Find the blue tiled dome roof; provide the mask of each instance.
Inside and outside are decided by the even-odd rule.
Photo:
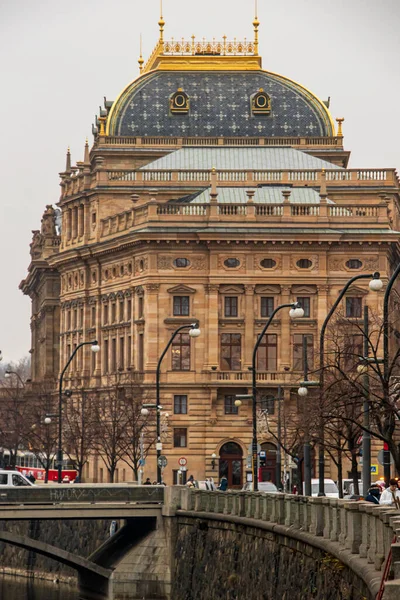
[[[196,71],[153,71],[141,76],[127,87],[116,102],[110,115],[109,134],[119,136],[221,137],[275,137],[315,137],[335,135],[332,120],[328,111],[321,101],[300,85],[281,76],[259,70],[251,72],[239,71],[202,72]],[[188,113],[171,114],[169,105],[170,97],[180,88],[190,97],[190,109]],[[262,88],[271,98],[271,114],[253,115],[251,109],[251,99]]]

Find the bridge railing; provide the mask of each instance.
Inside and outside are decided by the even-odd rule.
[[[10,488],[0,488],[0,506],[10,504],[46,504],[69,503],[105,503],[109,502],[142,503],[163,503],[165,486],[153,486],[119,485],[115,484],[100,486],[96,485],[76,484],[72,485],[40,485],[32,487],[20,488],[16,487]]]
[[[374,505],[370,503],[327,498],[313,498],[297,495],[256,493],[229,491],[224,493],[187,489],[181,489],[174,501],[175,505],[184,511],[203,513],[216,513],[271,522],[327,539],[338,544],[339,548],[366,559],[368,563],[373,564],[376,571],[380,571],[395,538],[400,541],[400,511],[389,507]]]

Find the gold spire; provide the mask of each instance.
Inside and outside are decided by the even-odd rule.
[[[342,123],[343,123],[345,119],[343,118],[336,118],[338,125],[337,137],[343,137],[342,127]]]
[[[140,34],[140,56],[138,60],[140,74],[141,74],[143,70],[143,66],[144,60],[142,54],[142,34]]]
[[[164,18],[163,20],[162,0],[160,0],[160,18],[158,23],[160,30],[160,36],[159,40],[162,45],[164,40],[163,36],[163,32],[165,24]]]
[[[258,11],[257,0],[255,0],[255,17],[253,22],[254,30],[254,54],[258,56],[258,43],[259,45],[258,36],[258,28],[260,24],[259,20],[258,19]]]
[[[98,120],[100,123],[100,128],[99,135],[101,136],[105,136],[105,127],[107,120],[107,118],[105,117],[99,117]]]

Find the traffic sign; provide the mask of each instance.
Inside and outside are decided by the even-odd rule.
[[[384,450],[380,449],[377,456],[378,463],[383,466],[384,464],[383,459],[384,461]],[[394,461],[392,456],[390,453],[390,464],[393,465],[394,463]]]
[[[378,465],[374,464],[371,464],[371,474],[378,475]]]
[[[158,459],[158,464],[161,468],[165,468],[167,466],[168,462],[167,457],[163,455],[161,455]]]
[[[180,457],[178,460],[178,464],[181,466],[186,466],[187,464],[187,459],[184,457]]]

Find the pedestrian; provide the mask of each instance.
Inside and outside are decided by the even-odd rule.
[[[383,505],[392,506],[400,509],[400,491],[398,487],[397,480],[393,478],[389,482],[389,487],[384,490],[380,498],[380,504]]]
[[[27,478],[32,484],[35,484],[36,479],[33,474],[34,473],[29,473],[29,476],[28,474]]]
[[[151,480],[148,476],[146,479],[146,480],[143,485],[151,485]]]
[[[220,483],[218,487],[218,490],[222,491],[226,491],[228,487],[228,481],[226,477],[227,476],[222,476]]]
[[[375,504],[379,504],[380,502],[380,496],[381,492],[380,490],[380,486],[376,485],[372,485],[368,491],[368,495],[365,497],[365,501],[370,502]]]
[[[191,474],[186,483],[186,486],[190,488],[194,488],[195,486],[194,476],[192,475]]]

